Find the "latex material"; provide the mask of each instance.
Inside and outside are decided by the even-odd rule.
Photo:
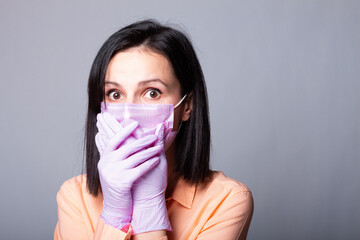
[[[164,127],[161,123],[152,130],[157,136],[158,140],[155,145],[155,149],[157,147],[162,150],[158,151],[159,163],[156,167],[142,176],[134,183],[132,188],[133,200],[133,213],[132,222],[133,234],[165,229],[167,230],[171,230],[170,222],[167,216],[167,211],[165,201],[165,192],[167,181],[167,162],[163,148],[164,140]],[[100,149],[107,145],[107,141],[116,135],[116,131],[122,131],[122,124],[119,123],[116,118],[107,112],[98,114],[98,120],[97,125],[100,133],[96,135],[96,142]],[[135,132],[140,129],[136,128],[123,144],[133,144],[136,140],[135,136],[144,137],[139,134],[135,134]],[[127,118],[125,125],[129,126],[133,120]],[[99,150],[101,155],[105,154]]]
[[[101,157],[98,166],[100,180],[103,196],[103,209],[101,217],[106,223],[116,228],[122,229],[130,224],[132,214],[133,204],[131,189],[135,182],[148,171],[158,164],[160,160],[158,155],[162,148],[161,146],[153,146],[157,139],[155,135],[149,135],[145,137],[128,141],[129,137],[135,130],[138,126],[137,122],[129,123],[124,129],[119,125],[118,131],[112,134],[108,135],[111,129],[108,127],[110,126],[102,116],[98,116],[98,120],[97,124],[99,131],[95,138]],[[109,136],[104,140],[100,136]]]
[[[159,155],[160,163],[153,169],[138,179],[134,184],[132,188],[133,200],[133,213],[132,222],[133,234],[164,229],[171,230],[170,223],[167,216],[167,211],[165,201],[165,192],[167,181],[167,163],[164,151],[163,152],[164,136],[164,128],[162,124],[159,124],[154,130],[158,137],[158,140],[155,147],[159,147],[162,151]],[[97,124],[100,132],[106,134],[98,134],[96,137],[96,141],[99,146],[107,145],[108,136],[112,136],[116,135],[116,131],[122,131],[122,126],[113,116],[106,112],[98,115],[98,122]],[[137,140],[132,134],[126,139],[125,144],[132,143]]]
[[[167,183],[167,162],[165,152],[161,150],[159,164],[136,181],[133,187],[133,197],[134,203],[132,223],[133,233],[135,235],[141,233],[158,230],[165,230],[172,231],[167,213],[167,209],[165,199],[165,194]],[[165,130],[163,126],[159,124],[160,128],[157,133],[159,139],[155,146],[163,146],[164,144]]]

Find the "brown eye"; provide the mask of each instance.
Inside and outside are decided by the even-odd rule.
[[[115,101],[120,99],[121,97],[121,95],[118,91],[114,91],[110,93],[109,96],[110,100],[111,100]]]
[[[160,96],[160,92],[158,90],[152,89],[148,91],[145,96],[148,98],[153,99],[155,99],[159,97]]]

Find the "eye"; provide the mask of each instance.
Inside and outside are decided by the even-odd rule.
[[[120,99],[121,97],[121,93],[118,91],[114,90],[110,90],[107,94],[107,96],[108,96],[110,100],[115,101]]]
[[[151,89],[147,91],[145,95],[145,97],[152,99],[155,99],[160,97],[161,93],[162,92],[156,89]]]

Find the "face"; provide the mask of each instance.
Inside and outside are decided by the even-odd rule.
[[[149,104],[171,104],[176,105],[181,99],[181,86],[174,74],[170,62],[162,55],[141,47],[133,48],[117,53],[110,61],[106,72],[105,83],[105,101],[109,103],[126,103]],[[174,131],[178,128],[179,122],[189,120],[191,109],[190,98],[188,98],[174,110]]]

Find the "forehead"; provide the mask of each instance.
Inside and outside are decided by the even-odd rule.
[[[157,78],[170,83],[177,80],[173,72],[171,64],[165,56],[143,47],[138,47],[125,50],[118,53],[110,60],[106,73],[106,80],[117,81],[130,81],[135,82],[150,79]]]

